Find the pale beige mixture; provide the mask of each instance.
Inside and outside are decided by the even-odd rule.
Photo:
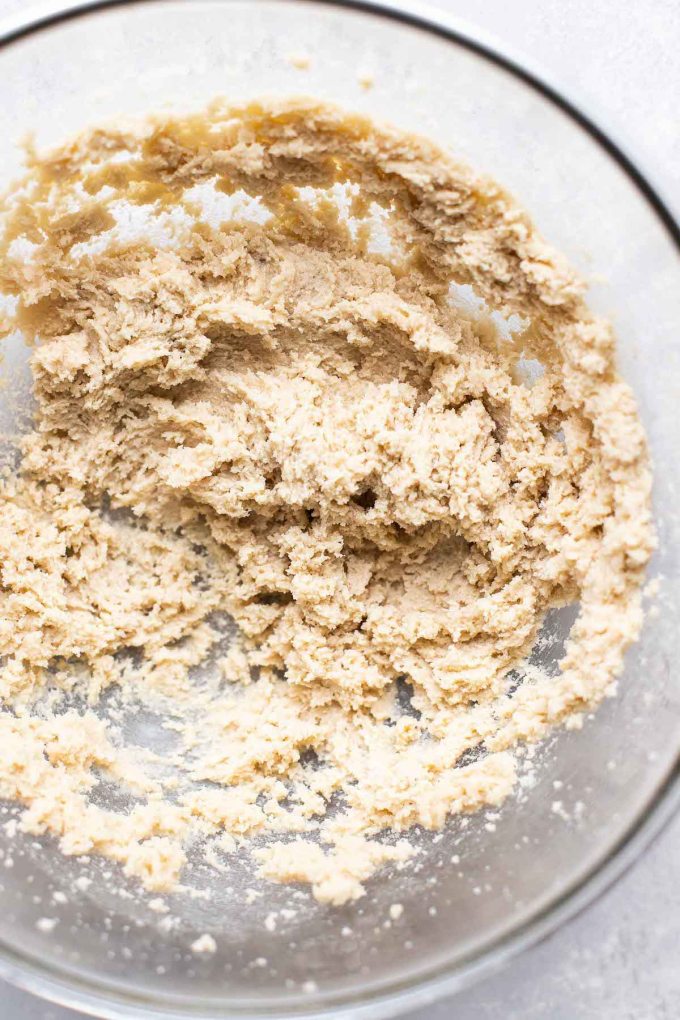
[[[612,329],[587,310],[580,283],[501,188],[454,162],[433,145],[312,102],[233,109],[218,105],[195,117],[90,132],[43,158],[33,155],[27,176],[6,200],[0,288],[18,300],[4,332],[20,329],[32,344],[37,411],[17,475],[6,478],[0,497],[0,697],[0,795],[24,803],[23,829],[58,835],[63,852],[107,854],[152,890],[178,882],[188,846],[202,841],[214,866],[248,847],[267,878],[311,883],[318,899],[338,904],[361,895],[364,881],[383,863],[409,857],[411,827],[440,828],[450,815],[502,803],[514,786],[517,746],[540,739],[556,723],[574,724],[614,687],[624,651],[641,627],[639,582],[652,545],[645,441],[631,392],[614,371]],[[161,756],[127,744],[99,701],[117,691],[118,703],[160,710],[175,745]],[[556,677],[522,666],[548,609],[580,600],[581,608]],[[104,807],[91,796],[104,778],[131,792],[127,811]],[[461,308],[460,285],[469,285],[495,317]],[[224,613],[237,622],[240,636],[226,649]]]

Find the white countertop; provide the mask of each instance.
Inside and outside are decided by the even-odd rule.
[[[550,938],[512,963],[508,968],[454,998],[410,1016],[410,1020],[601,1020],[675,1020],[680,1014],[680,967],[677,960],[680,937],[680,821],[678,817],[633,869],[595,905]],[[625,142],[628,149],[669,202],[680,208],[680,120],[677,107],[680,94],[680,4],[675,0],[542,0],[479,0],[475,5],[458,0],[430,0],[431,6],[443,8],[494,37],[517,55],[525,54],[598,122]],[[78,1020],[75,1013],[42,1002],[0,983],[0,1020]],[[30,6],[22,0],[0,0],[0,17]]]

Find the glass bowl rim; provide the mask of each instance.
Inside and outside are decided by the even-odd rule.
[[[110,1020],[138,1020],[142,1016],[168,1020],[275,1017],[279,1020],[318,1020],[351,1009],[353,1018],[368,1020],[391,1016],[458,992],[506,965],[514,957],[545,939],[599,899],[630,868],[670,822],[680,807],[680,745],[674,759],[644,808],[598,862],[594,863],[588,872],[511,931],[488,942],[480,951],[410,980],[391,981],[370,990],[341,993],[316,1002],[309,996],[291,1002],[292,1009],[271,1011],[264,1003],[252,1010],[228,1005],[192,1008],[187,1002],[174,1007],[137,993],[123,992],[107,983],[63,974],[58,966],[24,955],[0,939],[0,978],[53,1003]],[[645,200],[680,256],[680,223],[650,177],[609,128],[603,128],[540,69],[474,25],[419,0],[293,0],[299,4],[309,3],[361,12],[428,32],[510,73],[566,114],[619,166]],[[173,2],[185,4],[191,0],[79,0],[66,6],[58,0],[49,0],[31,11],[3,18],[0,24],[0,53],[15,42],[89,14],[136,5]]]

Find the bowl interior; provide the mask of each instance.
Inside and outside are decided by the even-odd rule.
[[[219,94],[233,101],[305,93],[424,134],[506,185],[530,212],[544,235],[592,280],[591,304],[617,324],[622,374],[635,388],[655,464],[655,513],[660,545],[651,573],[661,578],[660,593],[639,643],[629,654],[618,697],[605,703],[580,731],[558,732],[528,758],[518,793],[499,812],[454,819],[442,834],[421,834],[417,864],[403,871],[386,871],[370,882],[366,898],[340,909],[319,905],[305,892],[259,883],[245,859],[224,876],[196,869],[192,892],[168,897],[169,913],[159,913],[110,863],[61,857],[52,841],[16,835],[9,804],[0,827],[0,943],[10,967],[22,961],[72,985],[74,1002],[85,988],[109,1015],[143,1015],[155,1007],[200,1016],[303,1013],[392,991],[445,970],[464,979],[474,961],[580,884],[618,845],[645,812],[669,774],[680,745],[680,697],[672,675],[676,646],[678,501],[675,493],[680,371],[675,334],[680,317],[680,264],[671,238],[631,178],[571,117],[519,78],[469,49],[425,29],[356,8],[275,0],[159,1],[98,10],[27,35],[0,50],[2,186],[20,171],[19,141],[31,130],[40,145],[56,143],[90,123],[165,109],[194,110]],[[26,350],[18,337],[7,342],[1,372],[9,384],[0,394],[0,425],[6,458],[12,456],[14,438],[30,422],[30,383]],[[551,614],[546,623],[548,664],[556,662],[575,613],[570,609]],[[205,931],[218,942],[215,954],[198,957],[188,947]],[[143,721],[130,719],[130,735],[144,740]],[[284,909],[272,931],[266,917]],[[394,902],[404,907],[398,919],[389,914]]]

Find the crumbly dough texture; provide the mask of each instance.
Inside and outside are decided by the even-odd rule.
[[[214,862],[250,848],[262,876],[310,884],[319,900],[339,904],[357,897],[378,867],[413,854],[412,827],[441,828],[451,815],[501,803],[514,787],[517,749],[562,723],[573,724],[610,692],[641,621],[639,583],[652,546],[645,440],[631,391],[615,372],[613,330],[587,310],[580,282],[501,187],[455,162],[432,144],[309,100],[233,108],[217,103],[199,115],[92,130],[44,157],[31,152],[27,175],[5,199],[0,287],[14,302],[4,332],[20,330],[31,344],[37,412],[17,470],[2,483],[0,524],[0,795],[22,802],[24,830],[56,835],[65,854],[107,854],[150,889],[170,889],[180,880],[190,845],[206,845]],[[556,676],[523,667],[547,611],[579,600],[580,610]],[[104,704],[114,697],[161,712],[173,747],[161,755],[127,743]],[[129,792],[128,809],[117,810],[93,796],[104,780]],[[487,311],[462,308],[460,285],[470,286]],[[230,646],[223,636],[227,615],[239,628]],[[543,367],[529,377],[527,358]]]

